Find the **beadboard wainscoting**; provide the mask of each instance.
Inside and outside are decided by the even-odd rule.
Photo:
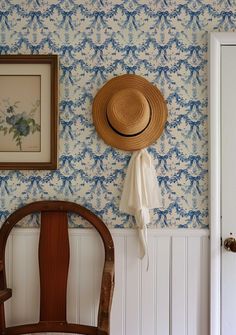
[[[116,270],[114,300],[112,308],[111,335],[209,335],[209,231],[194,229],[148,229],[149,256],[149,270],[146,271],[147,259],[142,261],[138,258],[139,246],[136,230],[122,229],[110,229],[115,243]],[[96,318],[103,258],[102,241],[92,229],[70,229],[70,265],[68,284],[68,321],[92,324],[96,324]],[[15,228],[11,234],[7,247],[7,268],[8,286],[13,288],[13,296],[6,304],[7,323],[13,325],[23,322],[37,322],[39,313],[39,307],[37,303],[39,299],[39,277],[37,247],[39,236],[39,230],[35,228],[29,229]]]

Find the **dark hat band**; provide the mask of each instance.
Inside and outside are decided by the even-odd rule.
[[[111,124],[109,120],[107,114],[107,110],[106,113],[106,118],[109,125],[112,129],[113,131],[122,136],[127,137],[131,137],[139,135],[144,131],[146,130],[146,129],[149,125],[151,120],[152,114],[152,112],[150,108],[150,113],[149,120],[147,124],[140,132],[132,134],[124,134],[115,129]]]

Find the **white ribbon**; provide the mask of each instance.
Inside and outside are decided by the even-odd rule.
[[[147,268],[149,262],[147,240],[147,226],[150,222],[150,218],[149,209],[160,207],[159,191],[158,189],[155,169],[151,158],[146,149],[142,149],[133,153],[129,163],[122,194],[120,204],[120,209],[121,211],[134,216],[139,230],[140,250],[140,258],[143,258],[147,253]]]

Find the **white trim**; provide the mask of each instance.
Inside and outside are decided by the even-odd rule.
[[[163,228],[165,229],[160,229],[148,228],[148,235],[158,237],[200,237],[209,236],[209,229],[190,229],[186,228],[176,229],[171,229]],[[124,236],[136,236],[138,233],[136,229],[131,229],[113,228],[109,229],[113,237]],[[69,234],[75,236],[79,236],[96,234],[95,230],[90,228],[69,228]],[[12,235],[33,235],[39,233],[39,228],[18,228],[20,227],[12,229]]]
[[[214,32],[210,36],[209,71],[210,69],[209,98],[209,175],[209,188],[210,192],[209,203],[210,221],[211,243],[210,257],[211,259],[211,273],[210,277],[211,283],[210,295],[211,295],[210,301],[211,315],[210,325],[211,335],[220,335],[221,326],[220,317],[221,316],[220,309],[220,270],[221,266],[220,257],[220,238],[221,234],[220,223],[220,206],[221,202],[220,191],[220,41]]]
[[[211,249],[210,253],[211,265],[211,278],[210,303],[211,309],[210,332],[211,335],[221,335],[221,299],[220,295],[221,289],[221,247],[220,243],[221,235],[221,76],[220,72],[221,66],[221,45],[236,45],[236,33],[230,33],[210,33],[209,44],[209,76],[210,80],[209,89],[209,161],[210,165],[209,170],[209,192],[210,225],[211,241]]]

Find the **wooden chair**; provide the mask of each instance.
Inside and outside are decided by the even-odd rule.
[[[39,201],[27,205],[17,210],[7,218],[0,230],[0,335],[7,335],[47,332],[54,332],[73,333],[91,335],[109,335],[110,313],[114,283],[114,247],[112,238],[108,229],[102,221],[97,216],[87,209],[75,203],[62,201]],[[97,327],[68,323],[66,317],[66,300],[67,282],[69,263],[69,252],[68,223],[67,212],[77,213],[91,223],[101,236],[105,251],[105,258],[101,286],[100,299],[98,313],[98,322]],[[12,327],[6,327],[4,309],[4,302],[12,296],[12,290],[7,288],[5,266],[5,250],[7,239],[12,229],[16,223],[26,216],[35,212],[41,213],[41,224],[39,244],[39,261],[40,283],[40,309],[39,322],[34,324],[20,325]]]

